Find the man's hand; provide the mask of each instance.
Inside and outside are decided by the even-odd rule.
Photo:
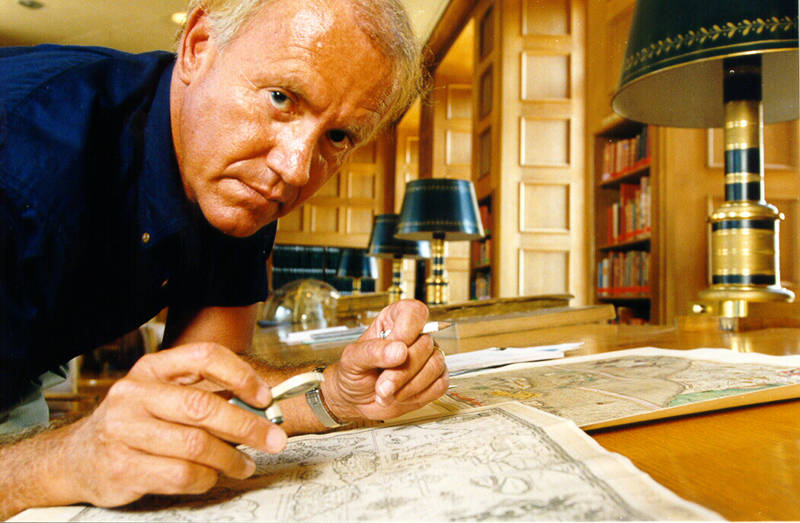
[[[443,353],[435,347],[430,335],[420,335],[428,316],[428,308],[420,302],[412,300],[403,300],[384,308],[358,341],[346,347],[339,362],[326,369],[322,392],[327,406],[336,417],[343,420],[365,418],[375,420],[393,418],[421,407],[443,395],[448,387],[448,375]],[[388,338],[382,339],[379,332],[392,330]]]
[[[45,448],[37,449],[36,437],[0,451],[5,466],[10,464],[6,459],[20,465],[26,448],[35,455],[27,458],[42,461],[41,473],[47,472],[48,477],[21,478],[41,482],[38,491],[22,493],[21,507],[88,502],[98,506],[115,506],[131,502],[148,493],[170,494],[205,492],[216,483],[220,472],[234,478],[246,478],[255,471],[254,461],[229,443],[241,443],[272,453],[280,452],[286,445],[286,435],[280,427],[230,404],[213,390],[227,390],[253,406],[266,407],[272,399],[269,386],[249,365],[228,349],[214,343],[197,343],[143,356],[123,379],[113,385],[105,399],[90,416],[70,425],[44,435],[43,442]]]

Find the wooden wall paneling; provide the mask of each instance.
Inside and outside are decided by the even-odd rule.
[[[471,167],[472,123],[472,99],[471,68],[465,71],[470,76],[464,77],[458,75],[459,71],[451,72],[454,68],[444,68],[449,74],[437,72],[434,74],[433,107],[432,161],[431,176],[435,178],[470,179]],[[448,274],[450,299],[451,303],[469,300],[469,242],[447,242],[446,246],[445,267]],[[449,59],[445,57],[442,66]],[[457,38],[455,46],[460,43]]]
[[[569,251],[549,249],[536,250],[523,248],[519,250],[520,262],[519,295],[562,294],[568,294],[569,282]]]
[[[708,198],[723,199],[724,183],[722,169],[708,168],[706,158],[706,131],[697,129],[662,128],[664,139],[659,141],[659,158],[662,165],[660,183],[663,190],[662,207],[662,246],[664,251],[662,273],[664,288],[665,322],[670,323],[678,316],[690,313],[692,303],[696,302],[698,292],[708,287]],[[672,155],[667,152],[677,148],[681,151],[681,155]]]
[[[605,27],[601,22],[604,18],[605,2],[588,1],[587,8],[585,72],[589,88],[585,90],[586,122],[584,133],[585,153],[584,166],[586,174],[584,197],[586,201],[583,229],[589,231],[594,231],[599,207],[595,203],[595,173],[600,172],[599,158],[597,152],[598,142],[595,137],[595,132],[601,119],[600,112],[605,113],[602,102],[605,95],[602,78],[604,74],[603,51],[605,44]],[[586,253],[587,271],[584,294],[595,302],[595,283],[597,279],[596,269],[598,261],[595,255],[595,250],[598,245],[595,234],[588,237]]]
[[[437,178],[450,178],[469,179],[471,163],[472,111],[471,103],[472,85],[463,83],[463,78],[453,79],[436,74],[434,82],[434,138],[432,142],[433,156],[431,176]]]
[[[519,228],[522,233],[540,233],[569,234],[570,224],[570,184],[561,182],[545,183],[540,181],[532,182],[522,181],[520,185],[520,221]]]
[[[396,126],[396,143],[394,191],[393,207],[388,212],[399,213],[401,209],[406,183],[418,178],[419,162],[419,137],[420,115],[420,101],[417,100]],[[413,297],[416,275],[416,263],[412,260],[404,260],[402,266],[402,280],[404,284],[404,289],[407,297]]]
[[[497,169],[498,180],[495,190],[495,220],[498,225],[495,232],[494,247],[496,252],[497,292],[498,297],[513,297],[519,294],[520,269],[519,252],[520,243],[518,186],[521,179],[520,157],[521,135],[519,120],[523,110],[520,93],[522,84],[520,58],[523,47],[521,31],[521,16],[524,2],[518,0],[498,2],[495,9],[497,22],[500,32],[496,53],[497,58],[493,67],[495,76],[499,83],[497,87],[498,97],[495,104],[493,133],[496,137],[497,148],[493,154],[500,160]]]
[[[584,265],[586,250],[583,233],[584,171],[584,107],[583,65],[585,3],[581,0],[522,0],[504,2],[502,53],[502,129],[503,143],[500,192],[501,221],[500,258],[510,261],[499,272],[516,275],[500,282],[500,296],[508,296],[536,291],[545,286],[554,286],[575,296],[577,304],[586,303]],[[541,242],[543,248],[534,251],[525,245]],[[548,282],[535,283],[537,277],[547,278]]]

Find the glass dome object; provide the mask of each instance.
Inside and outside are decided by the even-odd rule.
[[[259,322],[261,326],[284,324],[289,323],[300,324],[304,327],[324,327],[337,324],[337,305],[340,294],[333,286],[323,281],[315,279],[300,279],[289,282],[275,291],[264,304]]]

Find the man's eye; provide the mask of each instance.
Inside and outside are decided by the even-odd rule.
[[[343,148],[350,145],[349,140],[349,136],[345,131],[341,130],[332,130],[327,132],[328,138],[333,145],[339,148]]]
[[[287,95],[282,92],[278,91],[270,91],[269,96],[272,104],[277,110],[285,111],[289,109],[289,105],[291,101]]]

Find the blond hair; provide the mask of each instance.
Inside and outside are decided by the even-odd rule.
[[[424,84],[420,46],[414,34],[407,12],[399,0],[347,0],[354,10],[356,23],[377,49],[392,62],[394,78],[391,94],[383,103],[384,116],[377,130],[401,117],[422,91]],[[260,8],[277,0],[188,0],[187,13],[196,8],[202,8],[209,18],[213,34],[223,47],[233,39],[244,24]]]

